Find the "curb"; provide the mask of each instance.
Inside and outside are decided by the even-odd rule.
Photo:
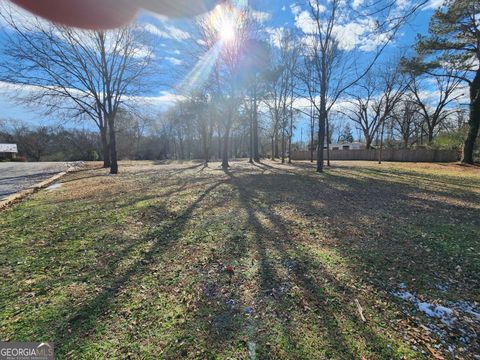
[[[78,168],[72,167],[64,171],[59,173],[49,178],[26,189],[20,191],[10,196],[5,199],[0,201],[0,211],[4,210],[13,205],[19,202],[24,199],[30,195],[35,193],[47,187],[53,183],[59,180],[65,176],[70,173],[75,172],[81,170]]]

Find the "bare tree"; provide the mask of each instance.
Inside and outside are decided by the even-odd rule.
[[[323,152],[328,122],[328,114],[338,99],[369,72],[387,46],[399,30],[417,9],[426,4],[429,0],[422,0],[406,6],[400,6],[396,0],[367,2],[354,6],[344,0],[332,0],[326,3],[319,0],[308,0],[307,5],[307,22],[303,16],[304,31],[306,40],[306,51],[305,56],[310,59],[313,71],[311,78],[304,76],[304,83],[307,88],[307,93],[318,115],[317,172],[323,172]],[[342,26],[346,18],[358,23],[365,30],[360,40],[355,44],[342,44]],[[344,56],[348,53],[352,54],[355,51],[370,52],[369,59],[362,65],[357,64],[354,56]]]
[[[294,87],[296,86],[296,72],[297,64],[299,60],[300,50],[298,38],[294,32],[285,28],[280,34],[277,46],[272,47],[272,63],[269,71],[265,78],[267,85],[267,93],[264,99],[264,103],[269,110],[271,121],[272,158],[279,156],[278,147],[278,140],[280,140],[281,146],[281,155],[282,163],[285,162],[287,147],[287,139],[290,145],[293,128],[293,104],[295,97]]]
[[[393,111],[391,116],[393,121],[393,125],[400,135],[404,148],[408,148],[412,143],[415,143],[416,139],[412,141],[415,135],[419,131],[421,121],[417,105],[410,98],[404,97],[398,105]]]
[[[265,41],[257,39],[250,39],[248,42],[248,50],[250,54],[248,62],[247,77],[247,82],[249,90],[247,94],[246,107],[249,111],[250,121],[250,149],[249,153],[252,162],[260,162],[259,147],[259,102],[265,97],[267,92],[266,77],[268,73],[268,66],[271,60],[271,53],[269,45]]]
[[[193,131],[194,133],[190,135],[190,142],[192,142],[196,134],[199,136],[201,145],[202,157],[207,165],[210,160],[212,139],[213,135],[216,116],[215,112],[216,110],[214,105],[210,103],[208,97],[205,93],[195,92],[186,100],[180,103],[183,109],[184,122],[186,128],[186,132]]]
[[[365,139],[367,149],[369,150],[379,130],[392,115],[393,111],[402,98],[407,86],[402,75],[397,67],[385,69],[382,74],[376,74],[370,73],[360,82],[355,86],[355,93],[349,94],[352,99],[347,101],[351,108],[347,110],[339,111],[361,128]]]
[[[235,120],[238,115],[239,108],[243,103],[245,87],[245,72],[248,68],[245,64],[244,60],[247,55],[246,50],[246,45],[256,31],[256,23],[249,9],[226,2],[218,6],[209,14],[198,20],[197,25],[201,46],[205,55],[203,61],[207,61],[210,65],[208,80],[204,85],[208,94],[216,105],[219,113],[219,123],[222,133],[222,168],[228,168],[231,131]]]
[[[434,137],[439,130],[441,126],[450,115],[457,110],[451,108],[451,104],[459,100],[463,94],[459,91],[462,80],[458,78],[458,72],[453,70],[447,70],[444,77],[428,77],[428,78],[412,75],[409,85],[409,89],[418,108],[419,113],[422,117],[426,128],[426,133],[429,145],[433,142]],[[428,80],[428,87],[422,83]]]
[[[144,80],[153,57],[151,49],[146,45],[140,29],[134,26],[107,31],[87,31],[63,27],[45,22],[37,18],[17,20],[12,9],[4,5],[2,9],[2,16],[9,26],[11,31],[7,32],[6,46],[3,50],[4,60],[0,67],[0,79],[21,87],[14,95],[16,99],[25,104],[34,105],[48,113],[62,114],[68,118],[93,120],[100,131],[103,149],[104,166],[111,168],[111,173],[116,174],[118,170],[115,133],[115,116],[127,98],[139,94],[145,84]]]

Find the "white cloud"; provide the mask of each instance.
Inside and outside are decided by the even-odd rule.
[[[282,36],[284,29],[283,27],[274,28],[270,27],[266,27],[268,28],[265,28],[266,33],[268,34],[270,43],[277,47],[281,47],[281,42]]]
[[[317,24],[307,11],[303,10],[304,11],[299,11],[295,17],[295,25],[305,33],[308,34],[316,33],[317,31]]]
[[[143,25],[143,28],[148,32],[154,35],[162,37],[163,35],[163,31],[162,31],[156,26],[150,23],[147,23]]]
[[[170,62],[171,64],[176,65],[182,65],[183,63],[183,61],[177,58],[173,57],[165,57],[164,59]]]
[[[167,33],[171,35],[174,39],[179,40],[186,40],[192,37],[191,36],[188,32],[187,32],[180,29],[172,25],[168,25],[166,26],[165,26]]]
[[[142,96],[132,97],[128,99],[133,103],[139,104],[143,104],[154,109],[158,111],[163,111],[175,105],[179,101],[185,100],[185,97],[168,91],[161,91],[159,96]]]
[[[338,17],[333,28],[333,35],[338,39],[340,50],[350,51],[357,48],[361,51],[370,52],[388,40],[388,34],[375,32],[377,26],[373,18],[350,19],[345,17]],[[307,45],[312,43],[312,35],[318,34],[318,25],[308,11],[300,9],[296,4],[291,12],[295,14],[295,26],[307,35],[303,38]],[[353,5],[360,6],[364,0],[356,0]],[[320,22],[320,26],[324,26],[325,21],[321,17]],[[324,6],[319,9],[321,13],[327,11]],[[408,0],[397,0],[400,1],[410,1]]]
[[[425,9],[427,10],[431,9],[435,10],[439,8],[444,4],[445,0],[430,0],[424,8]]]
[[[25,96],[44,90],[34,85],[22,85],[0,81],[0,104],[5,104],[8,106],[4,106],[4,118],[9,118],[29,121],[33,124],[37,125],[41,125],[41,120],[45,120],[45,116],[39,114],[46,110],[46,109],[36,104],[32,104],[31,106],[19,105],[12,101],[11,96]],[[163,110],[173,105],[179,100],[185,99],[184,97],[164,90],[157,96],[124,96],[125,102],[131,105],[138,104],[143,104],[158,110]],[[73,89],[70,91],[74,92],[77,91]]]
[[[267,12],[257,11],[252,11],[252,17],[257,21],[260,23],[263,23],[270,20],[272,15],[271,14]]]
[[[352,4],[352,8],[355,10],[356,10],[361,6],[363,5],[364,1],[365,0],[353,0]]]
[[[396,6],[400,9],[405,9],[410,6],[411,6],[411,0],[396,0]]]
[[[297,15],[301,12],[301,7],[297,4],[293,3],[295,4],[291,4],[290,7],[292,14],[296,16]]]
[[[357,47],[362,51],[368,52],[373,50],[378,46],[384,43],[388,40],[388,34],[384,33],[374,33],[376,26],[374,19],[363,19],[358,21],[354,21],[334,26],[333,32],[338,40],[340,48],[347,51],[352,50]]]
[[[163,25],[164,29],[161,29],[157,26],[151,23],[144,24],[144,29],[152,34],[162,38],[171,39],[182,41],[191,38],[191,35],[187,32],[173,25],[167,24]]]

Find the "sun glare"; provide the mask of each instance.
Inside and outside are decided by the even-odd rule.
[[[216,33],[216,36],[219,41],[223,43],[228,43],[233,42],[236,38],[238,34],[238,11],[235,7],[231,7],[224,5],[219,5],[209,14],[209,22]]]
[[[236,6],[218,5],[206,16],[204,25],[206,29],[207,40],[212,45],[178,86],[181,93],[190,93],[193,89],[197,88],[206,82],[219,57],[221,57],[224,50],[234,48],[240,41],[243,18],[237,7],[238,6],[245,7],[247,3],[246,0],[231,0],[236,2]]]
[[[234,40],[235,40],[236,35],[236,31],[234,23],[232,20],[224,20],[218,29],[221,40],[225,42],[230,42]]]

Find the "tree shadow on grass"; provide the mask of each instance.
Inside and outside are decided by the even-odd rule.
[[[323,247],[345,259],[348,276],[381,291],[389,290],[392,284],[424,274],[426,283],[439,275],[445,267],[449,272],[457,262],[443,259],[449,254],[418,248],[418,240],[403,236],[402,231],[413,226],[428,232],[432,220],[453,225],[469,212],[464,207],[433,199],[434,194],[462,200],[465,194],[453,194],[443,189],[420,188],[416,185],[389,181],[387,173],[375,179],[364,175],[363,169],[343,169],[319,174],[302,174],[285,166],[257,165],[253,168],[242,163],[225,172],[233,191],[230,195],[222,194],[223,199],[238,200],[238,220],[250,235],[218,239],[216,252],[199,272],[198,281],[206,280],[204,292],[196,304],[197,311],[181,327],[183,335],[180,342],[167,344],[164,358],[180,358],[189,356],[185,349],[206,349],[205,357],[225,356],[235,354],[244,357],[253,352],[264,358],[357,358],[360,351],[380,357],[396,357],[398,346],[407,345],[398,339],[392,342],[388,337],[395,333],[390,327],[389,334],[382,334],[382,326],[372,319],[366,324],[360,320],[353,299],[358,296],[363,303],[362,294],[349,283],[345,283],[325,260],[311,251],[307,244]],[[155,253],[171,246],[183,229],[194,207],[219,184],[211,186],[171,227],[161,227],[156,234],[175,233],[167,242],[157,241],[147,253],[69,321],[73,330],[67,342],[76,340],[94,326],[117,293],[133,276],[145,274],[144,264],[154,261]],[[250,299],[239,285],[249,282],[241,267],[252,255],[258,263],[258,287]],[[283,208],[307,218],[312,231],[303,241],[297,235],[297,220],[279,212]],[[235,259],[240,264],[234,276],[235,290],[223,268]],[[432,199],[416,200],[411,197],[416,194],[432,194]],[[243,308],[250,308],[247,315]]]
[[[395,358],[410,346],[393,327],[385,329],[384,321],[396,321],[387,314],[378,321],[372,315],[365,324],[358,314],[354,299],[365,301],[369,309],[378,305],[361,290],[373,286],[376,295],[381,297],[400,282],[425,275],[424,283],[432,282],[447,267],[447,273],[457,264],[445,259],[450,253],[418,247],[418,240],[403,236],[402,230],[414,224],[429,232],[431,220],[453,224],[469,212],[464,207],[431,199],[422,201],[429,204],[429,209],[422,206],[410,196],[415,193],[440,194],[456,199],[464,198],[462,194],[452,194],[447,191],[421,188],[414,184],[392,182],[387,179],[364,177],[362,171],[350,169],[353,173],[328,173],[322,176],[305,174],[291,175],[291,171],[276,167],[255,165],[255,172],[241,167],[224,171],[239,198],[239,210],[246,211],[248,228],[252,233],[252,239],[241,244],[227,245],[253,251],[258,261],[259,286],[253,302],[247,303],[240,297],[239,302],[251,307],[254,316],[246,316],[239,311],[231,312],[222,319],[230,326],[221,326],[218,322],[207,323],[207,314],[226,314],[228,310],[209,302],[202,302],[202,311],[185,325],[186,330],[198,327],[203,328],[202,343],[210,347],[209,355],[218,356],[230,346],[236,337],[242,339],[243,355],[253,343],[260,358],[358,358],[360,353],[381,358]],[[308,219],[312,236],[305,239],[299,238],[297,220],[278,213],[283,207]],[[328,252],[338,255],[347,272],[345,282],[328,261]],[[308,247],[309,243],[327,249],[327,255],[319,256]],[[470,269],[463,280],[477,277]]]
[[[116,255],[116,259],[109,261],[108,265],[109,269],[105,275],[105,285],[96,296],[85,304],[74,310],[70,309],[70,313],[67,321],[57,325],[57,329],[52,339],[59,354],[65,354],[65,350],[75,348],[80,349],[85,334],[89,334],[106,313],[110,305],[121,291],[133,279],[149,273],[149,265],[155,262],[158,254],[168,251],[180,238],[182,233],[192,214],[202,201],[223,182],[219,181],[209,187],[179,215],[170,213],[165,209],[153,208],[149,211],[160,211],[164,220],[171,219],[155,229],[139,242],[154,241],[149,249],[143,252],[136,261],[125,269],[118,269],[118,264],[128,257],[135,244],[125,248],[122,252]]]
[[[352,301],[355,293],[332,274],[330,269],[299,247],[298,241],[282,219],[273,210],[277,199],[275,184],[287,180],[277,174],[253,175],[242,169],[225,170],[233,190],[231,201],[238,201],[238,227],[245,227],[250,235],[246,238],[223,239],[216,256],[209,260],[200,274],[199,279],[209,279],[203,294],[197,302],[198,311],[183,326],[182,345],[168,344],[164,358],[178,358],[187,357],[186,348],[193,352],[207,349],[205,357],[225,357],[232,354],[241,358],[253,358],[255,354],[263,359],[358,358],[357,345],[351,336],[364,337],[369,343],[370,352],[394,357],[396,349],[374,329],[360,320]],[[254,293],[231,289],[219,264],[226,264],[233,256],[242,264],[242,260],[258,263],[255,284],[242,272],[246,269],[240,265],[235,275],[235,286],[242,289],[246,284]],[[294,195],[306,190],[297,186]]]
[[[478,246],[478,232],[480,220],[469,216],[472,210],[479,208],[473,202],[465,203],[465,199],[479,198],[468,189],[452,192],[444,187],[436,189],[411,183],[406,179],[401,182],[392,182],[387,171],[379,178],[364,177],[364,170],[351,168],[345,177],[343,171],[328,172],[317,179],[307,176],[297,177],[293,182],[291,176],[276,170],[275,174],[250,175],[256,178],[255,197],[264,199],[274,199],[278,197],[276,189],[286,190],[278,184],[290,183],[288,203],[281,204],[303,214],[312,214],[321,226],[314,229],[315,236],[310,241],[323,242],[348,261],[352,273],[363,282],[375,286],[380,292],[391,290],[404,281],[415,289],[429,291],[439,283],[448,281],[460,263],[463,270],[462,276],[451,283],[451,292],[456,291],[461,300],[475,300],[474,289],[479,282],[478,265],[473,254],[467,250]],[[281,238],[288,238],[285,227],[295,230],[297,223],[287,217],[278,218],[273,211],[268,211],[276,229],[285,229]],[[307,254],[296,254],[308,263],[312,264],[312,256]],[[239,182],[239,190],[252,180],[247,177]],[[445,229],[457,229],[454,236],[444,234]],[[459,224],[463,224],[463,232],[459,240]],[[286,253],[289,249],[281,249],[279,253]],[[286,245],[281,240],[276,245]],[[269,203],[275,209],[275,202]]]
[[[252,188],[246,184],[248,180],[231,172],[227,172],[232,184],[240,194],[241,206],[246,209],[249,215],[249,223],[254,226],[256,248],[260,261],[261,291],[258,295],[257,303],[269,302],[277,316],[276,322],[281,324],[283,336],[287,339],[286,348],[290,350],[289,358],[310,358],[322,356],[349,358],[358,357],[352,339],[345,333],[344,324],[340,324],[337,320],[339,313],[348,318],[358,332],[371,343],[385,348],[375,350],[387,354],[394,355],[394,351],[387,347],[386,341],[367,325],[361,322],[351,301],[346,303],[337,300],[344,297],[353,300],[354,294],[348,286],[340,281],[316,259],[301,249],[285,223],[285,219],[279,217],[272,208],[272,204],[259,204]],[[261,358],[274,358],[268,344],[274,342],[273,334],[266,331],[258,335]],[[309,336],[323,338],[321,342],[325,349],[313,349],[307,345]],[[292,296],[288,292],[294,287],[301,293],[299,297]],[[270,225],[268,229],[259,220],[259,216],[265,219]],[[303,327],[302,320],[317,324],[312,326]],[[268,325],[270,319],[259,319]],[[323,284],[328,283],[328,288]],[[294,312],[299,318],[295,318]]]
[[[112,253],[103,252],[105,270],[98,293],[85,303],[63,309],[69,316],[63,320],[37,322],[36,334],[54,325],[53,339],[61,356],[71,349],[81,349],[87,340],[96,334],[96,327],[105,320],[110,309],[132,283],[148,274],[154,264],[165,262],[186,229],[196,210],[207,197],[215,198],[214,205],[203,208],[200,219],[196,219],[196,229],[187,231],[212,230],[214,249],[207,260],[199,259],[191,279],[195,288],[202,290],[184,324],[176,324],[172,331],[182,333],[177,339],[161,345],[162,357],[174,359],[193,357],[197,350],[200,358],[229,357],[246,358],[256,353],[261,359],[358,358],[359,350],[377,358],[395,358],[397,349],[387,337],[395,333],[388,327],[383,334],[380,324],[371,316],[365,324],[359,318],[353,299],[358,297],[364,305],[361,284],[368,284],[379,292],[390,289],[392,285],[424,273],[428,282],[455,267],[457,259],[445,259],[457,253],[448,248],[442,253],[438,248],[428,251],[419,245],[423,240],[401,232],[412,228],[415,236],[422,232],[431,233],[434,222],[455,226],[471,209],[437,200],[434,195],[448,196],[453,200],[462,200],[465,194],[453,194],[444,189],[434,190],[405,182],[390,182],[387,174],[372,179],[364,175],[363,170],[351,169],[328,171],[324,175],[301,173],[285,166],[254,166],[238,163],[233,168],[214,176],[202,175],[201,171],[172,179],[172,189],[166,189],[159,196],[172,197],[189,189],[200,195],[189,200],[187,209],[173,212],[149,193],[122,200],[122,206],[135,206],[140,202],[148,203],[132,215],[152,226],[148,234]],[[315,253],[309,245],[334,254],[345,260],[346,276],[358,281],[358,288],[342,278],[328,259]],[[470,268],[464,267],[464,278],[479,279]],[[196,237],[187,248],[193,252],[203,241]],[[86,281],[99,269],[82,269]],[[432,195],[432,199],[419,200],[413,199],[414,194]],[[234,276],[228,275],[224,269],[228,265],[236,266]],[[246,274],[250,260],[257,274]],[[150,244],[138,253],[136,246],[146,242]],[[230,231],[215,232],[218,225]],[[472,225],[480,225],[478,220],[472,220]],[[106,245],[113,239],[102,239]],[[159,293],[165,291],[159,283]]]

